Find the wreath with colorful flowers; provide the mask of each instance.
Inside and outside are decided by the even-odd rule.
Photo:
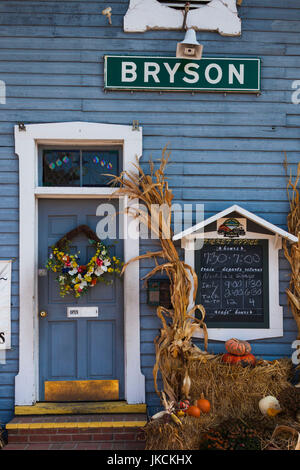
[[[81,231],[89,234],[92,232],[87,226],[81,226],[67,234],[53,247],[46,264],[47,269],[57,274],[56,280],[58,281],[60,290],[60,296],[63,297],[67,294],[73,294],[77,298],[81,297],[87,293],[90,287],[94,287],[97,283],[102,282],[109,284],[113,283],[112,279],[107,279],[109,274],[117,273],[121,274],[121,267],[124,263],[117,257],[109,255],[109,249],[94,235],[93,239],[89,239],[89,243],[95,248],[95,255],[84,265],[80,265],[80,251],[74,254],[70,254],[70,239],[69,234],[75,235]]]

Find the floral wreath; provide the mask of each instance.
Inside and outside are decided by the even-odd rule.
[[[90,287],[94,287],[97,283],[102,282],[110,284],[114,281],[107,279],[108,274],[116,273],[121,274],[120,267],[124,264],[119,258],[110,256],[108,248],[102,243],[94,232],[87,226],[83,225],[69,232],[53,246],[45,267],[51,271],[58,274],[56,280],[58,281],[60,290],[60,296],[63,297],[67,294],[73,294],[77,299],[87,293]],[[70,254],[70,240],[83,231],[87,236],[91,245],[95,248],[95,255],[84,265],[80,265],[80,250],[75,254]]]

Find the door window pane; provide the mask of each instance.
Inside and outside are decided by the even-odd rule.
[[[59,150],[44,150],[43,155],[43,186],[80,186],[80,151],[78,150],[65,151]]]
[[[83,177],[82,186],[107,186],[112,179],[106,175],[108,174],[115,175],[119,174],[118,161],[119,163],[119,155],[118,151],[114,150],[108,151],[92,151],[82,151],[82,179]]]

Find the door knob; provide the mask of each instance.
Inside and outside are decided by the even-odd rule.
[[[45,318],[47,316],[47,312],[45,311],[40,311],[39,313],[40,317]]]

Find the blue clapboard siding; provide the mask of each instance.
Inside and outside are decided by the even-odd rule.
[[[190,204],[205,203],[205,216],[210,216],[235,202],[285,229],[288,209],[285,187],[286,183],[282,164],[285,150],[294,173],[300,156],[300,107],[291,103],[293,80],[300,80],[300,3],[293,0],[273,0],[269,3],[258,0],[247,0],[239,10],[242,21],[242,36],[238,38],[222,37],[216,33],[198,32],[198,39],[204,46],[204,55],[227,56],[258,56],[262,58],[262,92],[261,96],[251,95],[195,94],[189,93],[103,92],[103,54],[116,54],[175,55],[176,43],[184,38],[181,31],[149,31],[143,34],[124,33],[122,29],[123,18],[128,6],[128,0],[114,0],[109,3],[112,7],[112,27],[100,12],[108,5],[102,1],[60,0],[12,1],[0,0],[0,80],[5,80],[7,87],[7,103],[0,106],[0,259],[18,257],[18,162],[14,152],[13,126],[18,122],[33,123],[72,121],[83,121],[128,124],[137,118],[143,126],[144,142],[143,168],[151,154],[157,158],[167,143],[172,153],[168,174],[175,202]],[[5,422],[12,416],[14,401],[14,378],[18,370],[18,259],[13,265],[12,304],[12,350],[7,352],[7,363],[0,366],[0,421]],[[153,389],[152,367],[155,359],[153,341],[161,326],[154,309],[146,305],[146,290],[141,289],[141,340],[142,370],[146,377],[147,399],[151,412],[160,405]],[[289,279],[289,266],[281,253],[280,262],[280,300],[284,308],[284,338],[253,342],[254,354],[272,358],[291,355],[291,344],[296,335],[295,322],[287,308],[285,292]],[[151,269],[152,263],[144,260],[141,264],[141,277]],[[154,243],[142,242],[141,252],[155,247]],[[213,343],[209,347],[216,352],[222,351],[223,344]]]

